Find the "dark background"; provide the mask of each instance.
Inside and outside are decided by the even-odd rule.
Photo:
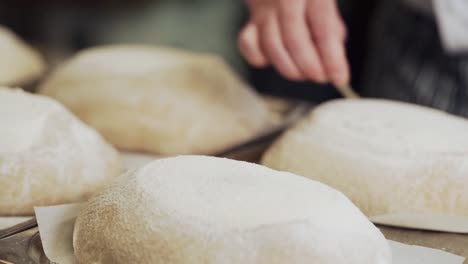
[[[125,14],[137,14],[162,1],[140,0],[123,1],[101,0],[83,0],[79,1],[49,0],[12,0],[8,1],[2,0],[0,4],[0,23],[11,28],[23,38],[42,50],[53,66],[77,50],[92,46],[101,44],[98,28],[105,29],[107,16],[112,16],[116,18],[122,17],[122,23],[131,22]],[[370,23],[377,1],[366,0],[358,1],[341,1],[340,5],[344,19],[348,27],[348,34],[347,49],[352,71],[352,86],[359,91],[363,65],[366,56],[368,33]],[[231,63],[260,91],[266,93],[318,101],[339,97],[334,88],[327,85],[320,85],[308,82],[302,83],[294,83],[287,81],[281,77],[272,69],[256,69],[249,67],[243,60],[239,59],[239,63]],[[228,42],[235,46],[235,37],[248,16],[248,13],[241,0],[238,4],[240,9],[232,27],[226,30]],[[203,4],[210,6],[208,1],[219,1],[217,0],[166,0],[176,4],[184,9],[193,7],[193,12],[197,12],[197,5]],[[153,25],[147,25],[149,35]],[[189,44],[180,46],[184,48],[191,48]]]

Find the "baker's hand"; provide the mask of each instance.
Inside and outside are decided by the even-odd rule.
[[[282,75],[291,80],[308,80],[320,82],[331,82],[339,87],[349,82],[349,68],[345,51],[346,28],[339,13],[335,0],[246,0],[251,14],[250,20],[239,35],[239,44],[241,51],[249,63],[257,67],[262,67],[273,65]]]

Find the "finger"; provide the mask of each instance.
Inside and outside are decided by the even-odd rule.
[[[346,56],[344,39],[345,35],[345,31],[343,29],[342,21],[335,3],[335,1],[311,1],[307,11],[308,12],[309,26],[312,32],[312,36],[317,46],[319,54],[327,75],[331,82],[337,86],[342,86],[349,83],[349,67]],[[316,10],[321,10],[321,13],[313,12]]]
[[[287,78],[291,80],[302,80],[305,78],[298,69],[289,55],[283,43],[278,20],[276,14],[272,12],[271,14],[266,17],[260,25],[260,44],[264,52],[268,59],[281,74]]]
[[[265,67],[269,65],[269,63],[266,57],[260,48],[258,32],[257,26],[250,22],[244,27],[239,36],[239,48],[242,54],[250,64],[256,67]]]
[[[305,7],[299,4],[293,5],[287,0],[281,2],[280,15],[279,13],[281,31],[285,45],[290,56],[301,72],[307,79],[320,82],[327,82],[326,74],[316,48],[312,40],[312,37],[306,19]]]
[[[345,42],[347,39],[348,34],[346,26],[343,20],[343,19],[340,18],[339,23],[340,40],[341,38],[342,42]]]

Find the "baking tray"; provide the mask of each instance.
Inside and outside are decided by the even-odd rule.
[[[213,156],[222,157],[238,160],[252,162],[259,162],[261,156],[265,151],[284,131],[303,117],[312,109],[313,104],[306,102],[269,97],[265,99],[272,112],[276,115],[277,121],[275,125],[263,133],[261,133],[254,138],[246,142],[227,149],[213,155]]]
[[[443,250],[467,258],[467,260],[463,263],[468,264],[468,235],[452,234],[439,232],[421,231],[379,226],[386,238],[392,240],[407,244],[416,245]],[[40,238],[37,227],[23,232],[16,235],[0,241],[0,264],[52,264],[44,254]]]
[[[299,119],[311,109],[311,104],[295,101],[268,98],[269,106],[283,119],[274,128],[245,143],[226,150],[215,155],[222,157],[253,162],[258,162],[265,149],[288,127]],[[392,227],[378,226],[388,239],[408,244],[423,246],[442,250],[462,256],[466,258],[465,264],[468,264],[468,235],[453,234],[447,233],[412,230]],[[51,264],[43,252],[40,236],[37,227],[4,239],[0,239],[0,264]]]
[[[0,264],[49,264],[53,263],[45,256],[37,227],[35,227],[6,238],[0,240]]]

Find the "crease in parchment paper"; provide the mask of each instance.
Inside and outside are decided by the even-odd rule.
[[[35,208],[36,216],[38,223],[44,250],[47,257],[52,261],[59,264],[77,264],[73,250],[72,240],[73,234],[74,222],[83,204],[70,204],[64,205],[45,207],[39,207]],[[416,246],[412,246],[392,241],[388,241],[393,253],[393,264],[462,264],[465,258],[439,250]]]

